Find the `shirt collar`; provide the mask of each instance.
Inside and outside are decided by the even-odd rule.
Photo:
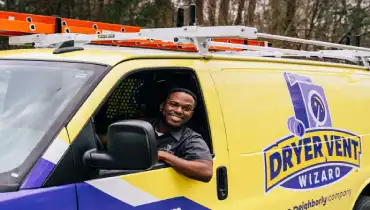
[[[170,132],[173,137],[178,141],[180,141],[182,134],[183,130],[183,126],[179,127],[181,128],[172,129],[171,132]]]
[[[175,138],[176,141],[180,141],[184,127],[184,126],[179,127],[181,128],[175,128],[170,131],[171,136]],[[158,121],[157,120],[153,120],[152,123],[153,128],[155,129],[155,127]]]

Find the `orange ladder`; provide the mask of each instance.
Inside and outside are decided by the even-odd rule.
[[[0,36],[16,36],[32,34],[44,34],[67,33],[94,34],[100,34],[104,31],[119,32],[129,33],[132,32],[139,32],[142,27],[106,23],[83,20],[72,19],[56,17],[57,16],[46,16],[14,12],[0,11]],[[194,44],[178,44],[171,42],[166,42],[159,40],[126,40],[124,41],[94,41],[93,44],[108,45],[145,48],[171,50],[196,52],[197,50]],[[233,38],[229,39],[214,39],[211,41],[220,42],[224,42],[238,44],[242,44],[260,46],[266,46],[266,42],[253,40],[248,40]],[[209,50],[214,51],[232,50],[233,51],[242,51],[243,49],[239,48],[221,47],[211,46]]]

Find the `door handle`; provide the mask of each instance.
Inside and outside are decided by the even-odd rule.
[[[228,183],[227,172],[227,168],[224,166],[220,166],[222,167],[218,167],[216,171],[217,181],[217,191],[218,199],[221,200],[225,200],[228,196]]]

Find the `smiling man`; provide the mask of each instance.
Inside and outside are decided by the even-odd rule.
[[[159,161],[164,161],[172,167],[178,172],[189,178],[204,182],[208,182],[211,180],[213,173],[213,166],[212,157],[209,149],[202,136],[184,125],[186,123],[192,118],[194,110],[197,104],[197,98],[194,93],[186,89],[178,88],[171,90],[165,100],[160,106],[160,118],[151,122],[155,130],[158,148],[158,157]]]

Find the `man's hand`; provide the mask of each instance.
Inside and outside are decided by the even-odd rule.
[[[175,169],[175,170],[189,178],[197,180],[197,181],[208,182],[212,179],[213,173],[213,163],[212,161],[202,160],[196,160],[190,161],[179,158],[169,153],[163,151],[159,151],[158,154],[158,159],[159,161],[163,161],[165,162]]]

